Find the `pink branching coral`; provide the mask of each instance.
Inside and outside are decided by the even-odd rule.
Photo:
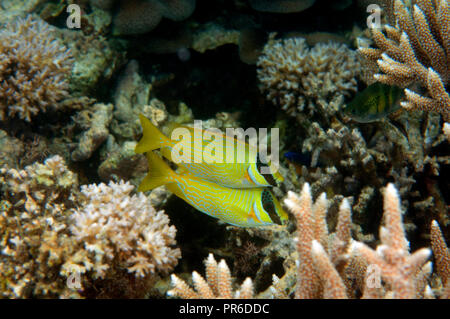
[[[326,221],[326,215],[328,203],[324,192],[313,204],[309,184],[305,184],[300,196],[292,192],[288,192],[288,198],[284,201],[296,218],[298,232],[295,241],[299,258],[297,272],[297,279],[296,298],[304,299],[315,298],[347,298],[345,285],[337,270],[342,268],[348,257],[346,255],[351,239],[351,216],[350,207],[348,202],[345,198],[340,205],[338,223],[335,233],[329,234]]]
[[[42,20],[29,15],[26,19],[19,18],[5,27],[0,32],[0,76],[2,80],[0,84],[0,120],[16,116],[30,122],[32,117],[40,112],[44,112],[50,107],[57,107],[62,98],[68,95],[68,85],[67,76],[71,73],[72,63],[71,53],[64,45],[60,44],[53,34],[54,29]]]
[[[168,296],[179,297],[186,299],[195,299],[199,298],[204,299],[213,299],[217,298],[228,299],[236,298],[245,299],[249,299],[254,298],[253,283],[251,279],[247,278],[236,292],[233,294],[232,280],[229,268],[225,260],[221,260],[218,264],[211,253],[205,261],[206,275],[206,281],[201,275],[195,271],[192,274],[192,280],[194,284],[195,291],[184,281],[174,274],[171,276],[173,288],[168,292]]]
[[[380,238],[381,244],[374,250],[366,245],[351,238],[351,209],[345,198],[339,208],[339,215],[335,233],[328,235],[325,217],[327,204],[324,193],[313,203],[308,183],[304,185],[300,196],[290,192],[285,202],[293,213],[297,220],[298,237],[296,243],[298,254],[296,298],[354,298],[358,296],[357,292],[362,293],[362,298],[426,298],[434,297],[428,284],[428,280],[432,270],[431,262],[426,262],[432,251],[427,248],[423,248],[411,254],[402,221],[399,195],[393,184],[388,184],[384,191],[384,225],[380,229]],[[448,253],[441,237],[432,229],[433,246],[440,247],[433,250],[439,251],[438,257],[439,269],[445,269],[448,265]],[[272,288],[274,295],[281,296],[285,295],[280,279],[275,276]]]
[[[402,220],[399,195],[394,185],[388,184],[384,192],[384,227],[380,227],[380,237],[381,243],[375,251],[362,243],[358,242],[353,243],[351,249],[353,254],[360,257],[369,265],[373,266],[375,275],[379,275],[386,283],[384,288],[388,297],[394,298],[407,299],[419,297],[425,288],[423,277],[427,271],[422,267],[427,267],[426,261],[431,256],[431,250],[427,248],[420,249],[412,254],[409,251],[409,243],[406,238]],[[366,280],[366,290],[372,290],[382,287],[371,287]]]
[[[450,252],[447,246],[443,235],[440,229],[439,225],[436,221],[432,221],[431,228],[431,245],[433,252],[435,260],[437,272],[439,274],[443,290],[440,294],[441,294],[442,298],[450,298]]]
[[[181,253],[175,246],[175,227],[169,225],[169,218],[161,211],[156,211],[144,195],[131,195],[134,187],[126,182],[83,186],[80,194],[76,176],[67,167],[61,157],[55,156],[46,160],[44,164],[36,163],[21,170],[4,167],[0,169],[0,195],[2,199],[0,205],[0,296],[12,298],[43,297],[89,297],[94,289],[96,297],[142,297],[148,293],[158,274],[168,273],[177,263]]]
[[[351,207],[347,199],[343,199],[339,207],[337,223],[334,233],[329,232],[326,219],[329,203],[324,192],[313,202],[309,184],[305,183],[300,195],[289,192],[285,203],[296,218],[297,230],[294,240],[296,251],[293,255],[296,260],[295,264],[290,262],[286,264],[286,272],[281,279],[273,275],[273,284],[268,290],[274,298],[288,298],[294,281],[289,278],[296,278],[295,297],[300,299],[311,298],[364,298],[368,299],[379,298],[448,298],[449,286],[449,252],[437,223],[433,222],[431,232],[431,243],[435,257],[438,272],[442,282],[441,292],[435,293],[435,288],[430,279],[433,267],[431,261],[427,261],[431,254],[430,248],[422,248],[410,254],[402,218],[399,194],[393,184],[388,184],[384,191],[384,200],[383,225],[380,229],[380,243],[375,250],[363,243],[352,239]],[[252,279],[247,278],[236,294],[232,294],[230,270],[223,259],[218,265],[211,253],[205,261],[206,271],[206,279],[194,271],[192,275],[194,290],[183,280],[173,274],[171,278],[173,287],[167,294],[183,298],[255,298]],[[264,291],[260,296],[268,297]],[[292,276],[293,269],[296,274]]]

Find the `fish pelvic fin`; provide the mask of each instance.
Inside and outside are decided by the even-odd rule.
[[[163,147],[171,144],[170,140],[154,125],[153,125],[149,119],[144,116],[145,115],[140,114],[139,117],[143,131],[143,135],[141,139],[138,143],[135,148],[135,153],[140,153],[149,152],[153,150],[159,149]]]
[[[142,181],[137,190],[141,192],[151,190],[157,187],[171,183],[176,182],[177,175],[161,157],[154,153],[151,151],[146,154],[147,156],[149,171],[148,173]]]

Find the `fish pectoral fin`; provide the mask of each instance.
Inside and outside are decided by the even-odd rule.
[[[260,222],[261,224],[261,221],[257,216],[255,213],[254,209],[252,208],[254,207],[252,207],[249,213],[247,218],[249,219],[253,219],[255,222],[259,224]]]
[[[143,192],[151,190],[160,186],[164,185],[175,182],[171,180],[166,176],[154,176],[149,173],[144,178],[140,184],[138,188],[138,191]]]
[[[254,184],[255,184],[251,177],[249,173],[250,165],[245,171],[244,176],[245,180],[249,182],[251,185]]]

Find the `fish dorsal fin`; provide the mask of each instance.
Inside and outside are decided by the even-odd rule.
[[[170,138],[174,130],[178,128],[184,128],[190,131],[192,135],[193,136],[195,135],[194,134],[197,130],[201,132],[203,137],[203,133],[209,129],[207,129],[202,128],[202,129],[186,125],[177,124],[172,127],[169,132],[169,138]],[[242,141],[234,136],[232,137],[225,134],[222,130],[218,129],[222,132],[217,134],[224,139],[234,141],[232,142],[244,144],[246,146],[250,147],[252,146],[247,143],[248,142]],[[211,140],[204,140],[203,142],[207,144],[211,142]]]

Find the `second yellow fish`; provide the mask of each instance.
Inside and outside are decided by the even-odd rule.
[[[225,222],[236,226],[247,227],[263,226],[275,224],[282,224],[288,217],[278,201],[269,188],[257,188],[237,189],[225,187],[197,177],[190,174],[178,174],[171,169],[158,155],[150,151],[147,155],[149,166],[149,173],[143,180],[139,187],[139,191],[146,191],[165,184],[166,188],[198,210],[208,215],[219,219]]]

